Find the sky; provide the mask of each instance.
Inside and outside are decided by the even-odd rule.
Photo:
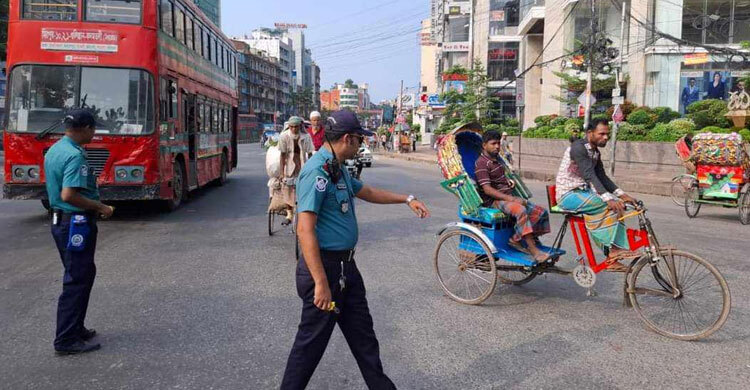
[[[329,89],[333,83],[351,79],[356,83],[369,83],[371,101],[377,103],[384,99],[393,99],[398,95],[402,78],[410,93],[417,92],[420,73],[420,49],[418,37],[421,20],[429,17],[429,0],[221,0],[222,31],[230,37],[244,35],[259,27],[273,27],[275,22],[306,24],[306,46],[312,50],[312,56],[321,69],[321,90]]]

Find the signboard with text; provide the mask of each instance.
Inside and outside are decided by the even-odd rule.
[[[76,51],[99,52],[116,53],[118,50],[118,32],[111,30],[85,29],[57,28],[42,28],[41,35],[41,49],[46,50]]]
[[[279,29],[285,29],[283,30],[290,29],[306,29],[308,25],[304,24],[292,23],[282,23],[276,22],[278,23],[274,23],[274,26]]]
[[[442,50],[444,52],[468,52],[470,47],[470,45],[468,41],[466,42],[449,42],[443,43]]]

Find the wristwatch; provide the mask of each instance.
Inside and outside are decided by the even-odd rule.
[[[410,194],[407,198],[405,202],[408,206],[412,201],[416,200],[416,197],[414,195]]]

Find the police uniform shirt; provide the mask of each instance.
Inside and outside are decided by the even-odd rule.
[[[89,165],[86,159],[85,150],[68,137],[64,136],[49,149],[45,156],[44,167],[46,182],[46,187],[51,208],[61,210],[65,212],[82,212],[83,210],[63,201],[61,197],[62,188],[76,188],[82,196],[94,200],[99,200],[99,194],[93,169]]]
[[[317,214],[316,232],[320,249],[325,250],[347,250],[352,249],[356,246],[358,239],[358,229],[353,200],[357,193],[362,189],[363,185],[360,181],[352,178],[344,167],[341,168],[341,177],[337,183],[333,183],[329,173],[324,169],[324,165],[334,158],[332,154],[328,149],[323,147],[304,165],[298,177],[297,186],[297,204],[298,212],[312,212]]]

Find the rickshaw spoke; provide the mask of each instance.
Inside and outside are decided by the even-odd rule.
[[[476,304],[480,303],[490,296],[493,291],[496,282],[495,275],[495,265],[491,253],[484,242],[474,233],[463,230],[453,230],[443,233],[440,237],[434,256],[434,264],[440,284],[446,294],[451,298],[461,303]]]

